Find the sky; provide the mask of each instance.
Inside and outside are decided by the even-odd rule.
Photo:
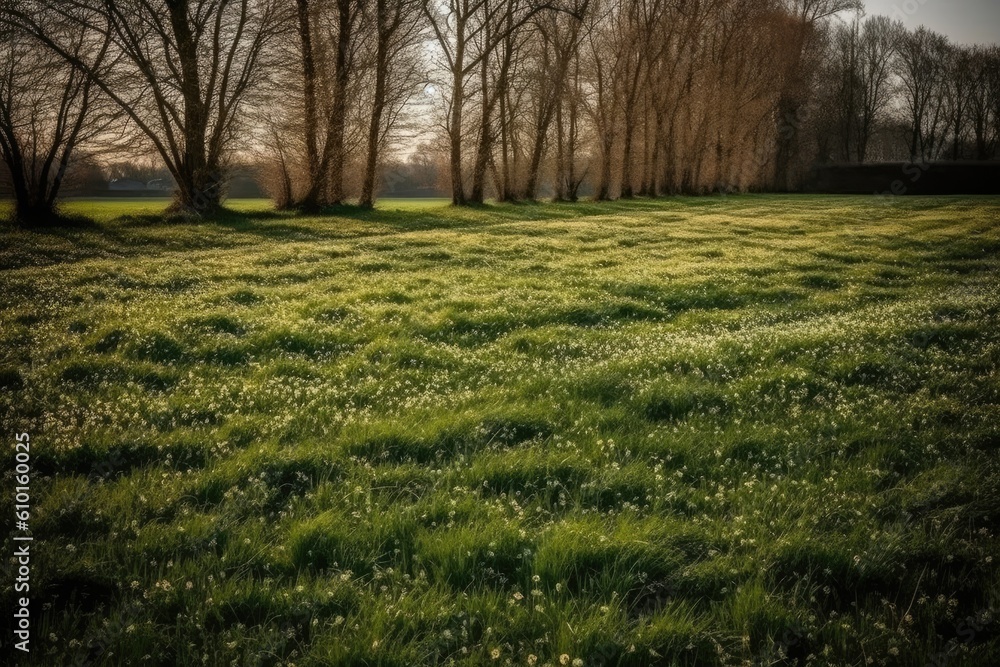
[[[962,44],[990,44],[1000,42],[1000,0],[864,0],[867,15],[882,14],[903,21],[907,27],[914,28],[921,25],[947,36],[954,42]]]

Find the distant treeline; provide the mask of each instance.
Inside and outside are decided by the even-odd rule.
[[[370,207],[402,166],[435,175],[435,181],[401,189],[416,192],[448,191],[456,204],[549,197],[572,200],[586,193],[599,199],[720,191],[801,189],[818,162],[996,160],[1000,141],[1000,49],[957,46],[925,28],[912,31],[885,17],[863,18],[858,0],[185,0],[8,0],[0,6],[0,151],[18,217],[27,222],[50,219],[62,187],[89,167],[153,156],[175,186],[175,208],[188,214],[205,215],[220,206],[234,165],[250,165],[279,207],[314,210],[351,200]]]

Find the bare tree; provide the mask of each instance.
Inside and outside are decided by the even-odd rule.
[[[590,93],[587,97],[587,108],[597,139],[597,150],[599,165],[594,198],[600,202],[612,198],[615,152],[620,127],[618,116],[618,75],[624,68],[629,56],[629,45],[622,42],[631,38],[626,31],[607,28],[623,22],[621,5],[613,1],[600,7],[590,18],[591,24],[588,29],[586,69]]]
[[[650,167],[655,173],[649,178],[653,195],[680,190],[680,128],[683,124],[681,115],[690,111],[695,78],[698,74],[704,45],[708,40],[704,39],[705,30],[717,2],[711,2],[690,6],[677,2],[668,2],[660,23],[659,52],[647,68],[650,90],[650,113],[654,127],[654,145],[650,147]]]
[[[986,58],[987,79],[989,83],[989,95],[990,105],[992,109],[992,133],[994,144],[994,150],[997,150],[1000,139],[1000,46],[993,45],[987,53]]]
[[[885,119],[893,101],[892,74],[893,60],[904,32],[903,25],[882,16],[874,16],[865,21],[861,32],[858,58],[859,116],[856,154],[858,162],[866,162],[869,144],[877,126]]]
[[[269,191],[279,207],[313,212],[341,204],[358,195],[361,207],[374,206],[382,157],[404,117],[404,108],[427,78],[421,48],[426,34],[420,0],[283,0],[294,10],[293,39],[275,44],[271,49],[278,68],[268,92],[267,113],[260,115],[258,142],[267,165]]]
[[[344,202],[344,167],[346,160],[345,141],[348,107],[348,87],[352,80],[360,38],[355,35],[361,31],[358,25],[363,16],[362,8],[364,4],[361,0],[335,0],[335,24],[330,32],[333,52],[333,64],[330,78],[331,102],[325,145],[321,160],[325,171],[329,169],[329,204],[338,205]]]
[[[313,212],[328,206],[342,204],[345,197],[344,173],[349,106],[349,89],[358,77],[358,61],[364,38],[364,3],[359,0],[295,0],[296,28],[299,44],[298,64],[301,76],[301,126],[305,165],[299,172],[305,178],[299,193],[291,204],[301,210]]]
[[[446,126],[449,142],[452,200],[454,205],[465,205],[466,199],[463,172],[463,127],[466,96],[466,78],[477,68],[480,59],[487,55],[483,52],[477,58],[467,55],[471,41],[483,27],[482,23],[477,27],[470,26],[470,20],[485,6],[486,0],[450,0],[443,8],[431,0],[423,0],[422,7],[435,35],[444,58],[450,79],[450,93]]]
[[[566,76],[559,86],[559,95],[555,112],[556,136],[555,197],[556,201],[577,201],[580,187],[587,176],[589,168],[579,169],[577,165],[578,146],[580,142],[580,120],[584,97],[581,70],[581,40],[574,47],[570,55],[568,70]],[[587,13],[582,16],[585,29]]]
[[[819,29],[823,20],[841,12],[862,10],[861,0],[785,0],[786,11],[794,20],[793,28],[786,33],[787,44],[789,57],[784,61],[781,91],[776,111],[776,140],[773,187],[779,190],[786,190],[793,187],[791,170],[792,164],[799,151],[799,119],[808,103],[812,87],[812,77],[815,71],[814,58],[821,43],[818,39]]]
[[[949,48],[946,38],[927,29],[922,27],[904,35],[900,42],[897,71],[902,87],[902,96],[908,128],[910,159],[922,161],[936,159],[941,148],[943,127],[945,123],[943,81],[945,74],[945,59]]]
[[[835,29],[832,47],[834,53],[837,87],[834,91],[836,114],[843,158],[861,163],[866,161],[870,141],[876,128],[886,117],[893,100],[893,62],[904,32],[903,25],[880,15],[862,21],[858,18]]]
[[[833,115],[841,160],[854,160],[855,148],[859,143],[858,136],[861,112],[861,76],[859,63],[861,47],[861,19],[855,19],[848,23],[837,27],[834,31],[832,42],[833,61],[831,69],[831,78],[836,82],[832,92],[832,100],[834,104]]]
[[[636,3],[622,1],[601,3],[590,22],[585,65],[586,97],[598,166],[594,196],[599,199],[638,194],[653,196],[666,192],[704,192],[715,189],[730,190],[759,185],[764,164],[759,136],[769,136],[765,121],[774,119],[786,56],[789,29],[798,27],[799,18],[788,16],[776,0],[709,0],[693,3],[676,0],[646,0]]]
[[[487,142],[477,146],[477,161],[484,157],[493,180],[495,196],[502,201],[514,201],[519,200],[527,145],[530,141],[527,136],[529,119],[533,114],[533,105],[537,100],[530,95],[530,82],[537,37],[534,26],[529,24],[516,34],[512,34],[498,47],[497,56],[488,71],[486,91],[492,89],[496,98],[495,119],[486,125],[480,124],[480,130],[486,129],[489,135]],[[473,191],[482,190],[485,184],[474,178]]]
[[[995,155],[1000,137],[998,135],[997,114],[1000,103],[997,98],[1000,92],[997,85],[1000,81],[1000,49],[994,48],[973,47],[968,62],[970,80],[969,113],[973,137],[975,156],[976,160],[986,160]]]
[[[517,32],[527,20],[530,10],[518,0],[486,0],[483,13],[480,19],[482,26],[477,35],[475,42],[479,55],[479,95],[480,99],[477,138],[472,169],[472,176],[467,201],[473,204],[480,204],[484,202],[487,171],[491,160],[497,131],[495,126],[494,115],[500,103],[509,95],[512,76],[511,71],[515,56],[520,50],[520,36]]]
[[[950,44],[944,55],[942,83],[946,107],[948,131],[951,135],[951,147],[950,156],[953,161],[963,157],[964,145],[968,138],[969,125],[972,101],[972,88],[975,84],[973,71],[972,54],[969,49]]]
[[[493,115],[503,95],[507,93],[510,82],[510,70],[518,37],[516,33],[540,10],[558,5],[537,0],[448,0],[444,2],[421,0],[423,8],[439,47],[450,80],[445,127],[449,142],[451,180],[454,204],[481,203],[484,196],[485,180],[496,132],[494,126]],[[478,73],[480,108],[475,130],[476,146],[469,194],[463,175],[463,141],[466,135],[466,104],[469,100],[469,78]],[[498,52],[497,62],[491,62]]]
[[[623,128],[622,170],[621,197],[632,198],[635,192],[635,173],[634,152],[639,126],[638,120],[640,109],[640,103],[644,96],[643,82],[647,79],[646,73],[651,62],[656,56],[656,33],[663,4],[662,0],[639,0],[632,3],[626,3],[626,18],[627,32],[633,36],[633,45],[628,51],[628,56],[623,62],[624,67],[621,96]]]
[[[320,197],[326,181],[325,167],[321,165],[319,140],[321,116],[317,89],[320,85],[318,44],[314,44],[314,24],[316,20],[316,4],[311,0],[295,0],[297,33],[300,45],[300,62],[302,81],[302,130],[305,153],[307,182],[304,196],[297,199],[291,184],[290,167],[291,159],[287,159],[279,138],[275,142],[278,155],[282,165],[282,182],[284,189],[282,204],[289,206],[299,206],[305,209],[317,209],[320,205]]]
[[[425,78],[421,71],[420,58],[416,51],[423,34],[423,25],[420,0],[376,0],[374,10],[375,55],[373,97],[368,127],[366,162],[360,198],[360,206],[370,208],[374,205],[377,173],[383,150],[388,136],[395,124],[402,109],[414,93],[416,84]]]
[[[858,19],[831,31],[835,14],[860,9],[860,0],[64,0],[6,0],[0,7],[0,22],[46,54],[59,86],[34,95],[19,77],[27,57],[11,45],[0,93],[6,90],[2,149],[22,192],[59,186],[64,154],[88,139],[89,121],[72,130],[96,98],[114,102],[164,163],[177,187],[176,209],[202,215],[220,207],[227,167],[242,149],[265,155],[278,206],[315,211],[358,195],[362,207],[373,207],[386,154],[398,139],[410,101],[429,76],[424,70],[427,41],[436,42],[441,89],[452,202],[481,203],[489,193],[505,200],[533,199],[550,188],[557,199],[575,199],[588,178],[597,198],[793,187],[809,156],[837,154],[843,159],[866,161],[897,108],[904,114],[910,155],[915,159],[995,155],[1000,138],[996,49],[955,49],[926,29],[908,33],[887,18]],[[24,168],[28,136],[43,168]],[[830,77],[817,77],[825,57]],[[52,193],[34,199],[55,201]]]
[[[592,0],[575,0],[568,4],[566,12],[549,9],[539,13],[533,23],[533,35],[535,44],[534,63],[529,95],[532,101],[533,112],[530,121],[530,152],[521,196],[532,201],[536,197],[542,163],[548,143],[551,126],[561,101],[564,97],[571,68],[578,54],[585,20]]]
[[[14,197],[14,219],[22,225],[44,225],[59,220],[56,209],[58,197],[78,149],[121,128],[113,127],[119,115],[102,98],[89,77],[25,33],[9,27],[0,31],[0,155],[8,171]],[[68,50],[94,70],[101,71],[108,64],[108,41],[75,25],[58,25],[47,15],[47,31],[61,33]]]
[[[26,31],[86,76],[90,83],[116,103],[148,140],[169,169],[177,185],[174,209],[196,215],[210,214],[221,206],[227,160],[240,128],[246,101],[263,75],[268,44],[281,26],[275,0],[17,0],[4,7],[0,21]],[[109,68],[100,68],[76,50],[74,41],[63,33],[50,31],[48,16],[109,41]]]

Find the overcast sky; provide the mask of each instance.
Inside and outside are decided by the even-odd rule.
[[[909,27],[916,27],[922,25],[946,35],[957,43],[973,43],[990,44],[1000,42],[1000,0],[864,0],[869,15],[882,14],[901,20]]]

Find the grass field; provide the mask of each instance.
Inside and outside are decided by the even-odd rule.
[[[94,225],[38,232],[1,231],[0,430],[31,435],[33,655],[38,664],[271,665],[637,665],[1000,665],[1000,542],[1000,198],[904,198],[887,205],[872,198],[744,196],[454,210],[438,202],[386,202],[380,211],[308,219],[275,214],[258,202],[235,202],[233,213],[209,224],[163,223],[154,202],[74,202],[68,210],[97,219]],[[13,514],[12,454],[7,455],[0,512]],[[0,605],[14,608],[11,578],[4,577]]]

